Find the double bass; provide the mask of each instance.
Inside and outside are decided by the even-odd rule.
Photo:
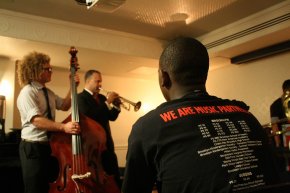
[[[120,189],[114,179],[114,177],[106,174],[102,166],[101,158],[102,152],[106,150],[106,134],[102,126],[93,120],[79,113],[77,101],[77,87],[74,78],[71,78],[71,96],[72,100],[71,111],[71,115],[62,122],[74,121],[79,123],[81,130],[80,134],[76,134],[72,135],[60,132],[55,132],[51,134],[50,141],[52,152],[52,156],[56,158],[58,162],[58,173],[56,178],[50,185],[49,193],[120,193]],[[76,55],[78,51],[72,46],[69,52],[71,54],[70,69],[71,77],[74,77],[78,68],[78,64]]]

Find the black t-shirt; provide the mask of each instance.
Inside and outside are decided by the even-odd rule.
[[[134,125],[131,133],[129,137],[127,158],[125,176],[123,184],[123,193],[148,193],[152,191],[152,186],[156,183],[160,193],[188,193],[197,192],[201,193],[236,192],[265,185],[274,183],[277,178],[274,164],[268,146],[267,137],[260,124],[252,114],[248,112],[248,108],[244,103],[236,101],[224,100],[204,93],[200,95],[192,94],[179,99],[164,103],[138,120]]]
[[[277,117],[278,119],[282,119],[286,118],[285,112],[284,109],[282,102],[282,100],[283,99],[279,98],[277,99],[271,104],[270,109],[270,116],[273,117]]]

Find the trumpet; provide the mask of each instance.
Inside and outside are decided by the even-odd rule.
[[[119,96],[119,98],[121,101],[121,106],[125,109],[129,111],[130,110],[130,106],[133,106],[134,108],[134,110],[135,112],[139,110],[141,106],[141,101],[139,101],[135,103],[123,97]],[[107,95],[109,92],[109,91],[102,89],[104,88],[100,88],[98,89],[102,91]],[[124,104],[127,103],[127,105]]]

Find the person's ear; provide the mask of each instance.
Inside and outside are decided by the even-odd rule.
[[[165,89],[169,89],[171,86],[171,80],[169,75],[168,72],[167,72],[163,70],[161,70],[161,86],[167,88]]]

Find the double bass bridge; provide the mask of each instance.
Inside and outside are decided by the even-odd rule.
[[[83,192],[79,186],[79,183],[77,182],[83,181],[81,180],[87,179],[91,177],[91,172],[87,172],[84,174],[73,174],[71,177],[72,181],[75,183],[77,191],[77,193],[83,193],[84,191]]]
[[[73,174],[71,177],[73,181],[77,180],[86,179],[84,178],[89,178],[91,176],[91,172],[87,172],[86,174]]]

